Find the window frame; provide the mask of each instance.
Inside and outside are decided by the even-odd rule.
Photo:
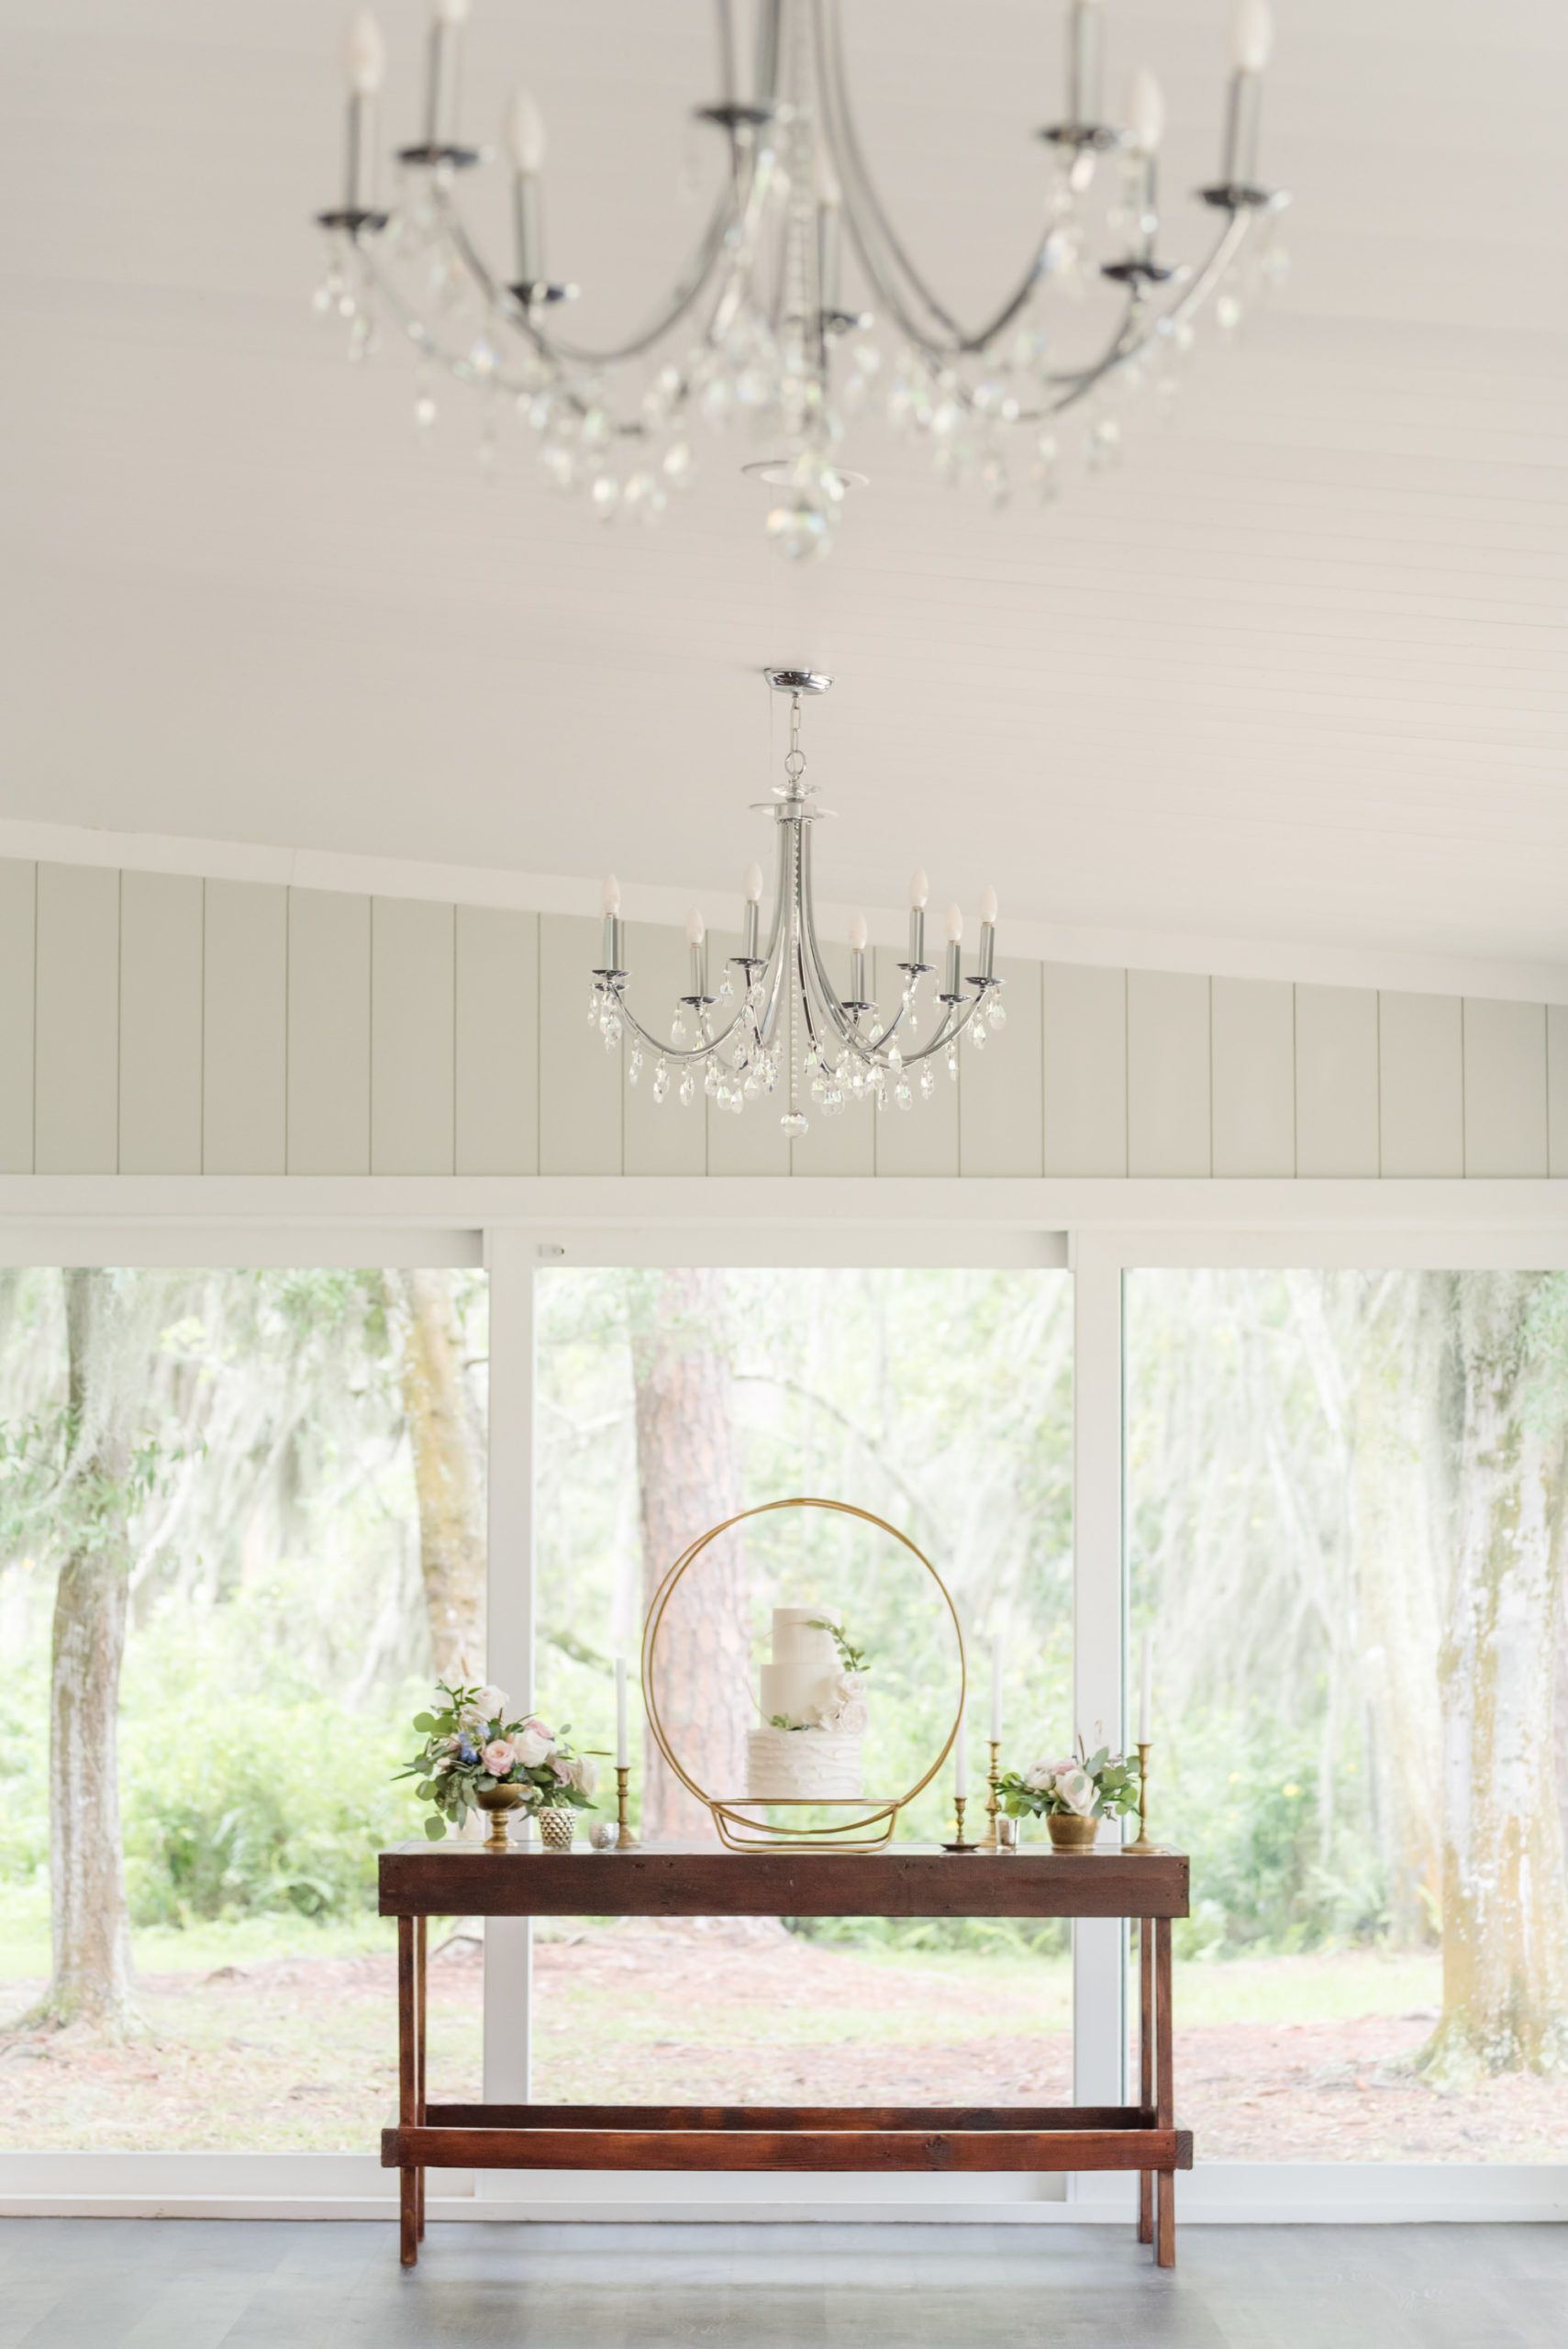
[[[1126,1713],[1123,1275],[1132,1269],[1177,1267],[1568,1269],[1568,1186],[1544,1181],[1188,1181],[815,1178],[251,1178],[0,1177],[0,1264],[484,1266],[490,1274],[489,1670],[519,1689],[533,1688],[534,1272],[548,1264],[982,1266],[1065,1265],[1074,1274],[1073,1676],[1077,1711],[1119,1742]],[[447,2217],[911,2217],[1014,2221],[1125,2220],[1129,2180],[975,2180],[976,2193],[957,2198],[954,2180],[866,2183],[872,2191],[814,2205],[812,2180],[626,2179],[530,2176],[525,2203],[514,2175],[478,2176],[431,2204]],[[383,2217],[391,2207],[373,2155],[0,2154],[0,2212],[89,2211]],[[1213,2165],[1184,2182],[1184,2215],[1224,2220],[1561,2217],[1568,2204],[1568,2165]],[[1080,2101],[1120,2098],[1125,2061],[1123,1927],[1089,1920],[1075,1929],[1074,2081]],[[495,1937],[485,1956],[485,2096],[527,2093],[527,1924]]]

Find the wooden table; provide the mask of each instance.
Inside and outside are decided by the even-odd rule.
[[[1042,1846],[999,1857],[896,1846],[878,1854],[784,1851],[741,1854],[696,1846],[560,1854],[528,1848],[502,1855],[459,1844],[408,1843],[380,1854],[380,1912],[398,1919],[400,2121],[383,2133],[382,2166],[401,2171],[401,2260],[414,2266],[423,2231],[426,2168],[916,2172],[1138,2170],[1140,2179],[1139,2240],[1153,2243],[1159,2266],[1174,2266],[1174,2172],[1192,2166],[1192,2134],[1174,2126],[1173,2105],[1171,1920],[1188,1915],[1188,1858],[1165,1850],[1060,1855]],[[1138,2104],[1105,2107],[728,2107],[428,2103],[426,2076],[426,1924],[430,1916],[847,1916],[904,1918],[1129,1918],[1140,1921],[1140,2070]]]

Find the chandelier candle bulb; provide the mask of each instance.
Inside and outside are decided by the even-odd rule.
[[[868,940],[868,930],[864,915],[857,913],[850,926],[851,971],[850,999],[852,1004],[862,1004],[868,1001],[866,979],[866,951]]]
[[[546,281],[542,229],[542,203],[540,179],[545,155],[545,137],[542,117],[534,98],[525,88],[513,92],[503,122],[503,140],[513,172],[515,259],[518,289],[542,288]]]
[[[825,149],[818,153],[817,224],[817,244],[818,310],[824,321],[833,318],[840,310],[841,191]]]
[[[760,904],[763,884],[761,867],[753,862],[747,866],[743,880],[743,893],[744,898],[742,955],[749,962],[759,961]]]
[[[705,924],[700,911],[693,908],[687,915],[686,931],[690,958],[690,985],[693,996],[703,1000],[706,996],[706,962]]]
[[[1073,128],[1092,128],[1099,122],[1101,96],[1102,24],[1099,0],[1074,0],[1069,14],[1067,31],[1068,118]]]
[[[962,996],[961,953],[962,935],[962,917],[960,908],[956,905],[950,907],[946,918],[946,949],[943,998],[956,1002]]]
[[[1225,146],[1219,176],[1222,186],[1251,189],[1257,184],[1263,71],[1272,50],[1273,33],[1272,19],[1263,0],[1244,0],[1237,17],[1234,46],[1236,64],[1230,82],[1227,108]]]
[[[981,906],[980,976],[990,982],[995,976],[995,941],[998,907],[995,889],[988,887],[982,895]]]
[[[376,100],[384,78],[385,47],[375,17],[367,10],[360,10],[350,21],[345,43],[345,66],[349,90],[344,186],[344,211],[350,217],[374,210]]]
[[[469,15],[469,0],[433,0],[428,44],[426,124],[426,146],[433,151],[454,143],[456,119],[460,29]]]
[[[929,896],[929,880],[924,869],[917,869],[911,878],[908,955],[908,964],[916,967],[924,966],[925,930],[925,909]]]
[[[602,888],[602,909],[604,920],[602,952],[604,969],[619,972],[624,966],[624,928],[620,916],[620,892],[616,876],[612,874],[606,877]]]

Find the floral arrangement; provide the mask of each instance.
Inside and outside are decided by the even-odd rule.
[[[425,1741],[411,1765],[395,1776],[417,1778],[416,1794],[434,1806],[424,1831],[434,1841],[445,1836],[448,1825],[461,1826],[469,1810],[480,1809],[474,1796],[503,1784],[518,1787],[521,1807],[529,1812],[549,1808],[591,1809],[597,1777],[595,1763],[568,1744],[565,1727],[551,1731],[534,1713],[508,1722],[506,1695],[495,1687],[437,1684],[437,1695],[447,1700],[414,1716],[413,1726]]]
[[[996,1784],[1003,1809],[1011,1817],[1063,1814],[1095,1818],[1122,1816],[1137,1810],[1139,1797],[1138,1766],[1124,1755],[1113,1755],[1104,1745],[1089,1755],[1080,1737],[1077,1754],[1052,1761],[1039,1761],[1024,1773],[1006,1773]]]
[[[784,1715],[770,1716],[769,1726],[788,1731],[802,1731],[817,1728],[862,1735],[869,1726],[865,1675],[869,1667],[864,1653],[851,1644],[837,1624],[827,1619],[810,1619],[807,1628],[830,1632],[838,1652],[840,1667],[827,1702],[817,1707],[810,1720],[794,1720]]]

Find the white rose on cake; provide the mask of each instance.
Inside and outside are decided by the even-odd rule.
[[[817,1708],[817,1724],[827,1730],[862,1733],[869,1721],[869,1712],[864,1701],[865,1681],[862,1674],[846,1669],[837,1675],[827,1700]]]

